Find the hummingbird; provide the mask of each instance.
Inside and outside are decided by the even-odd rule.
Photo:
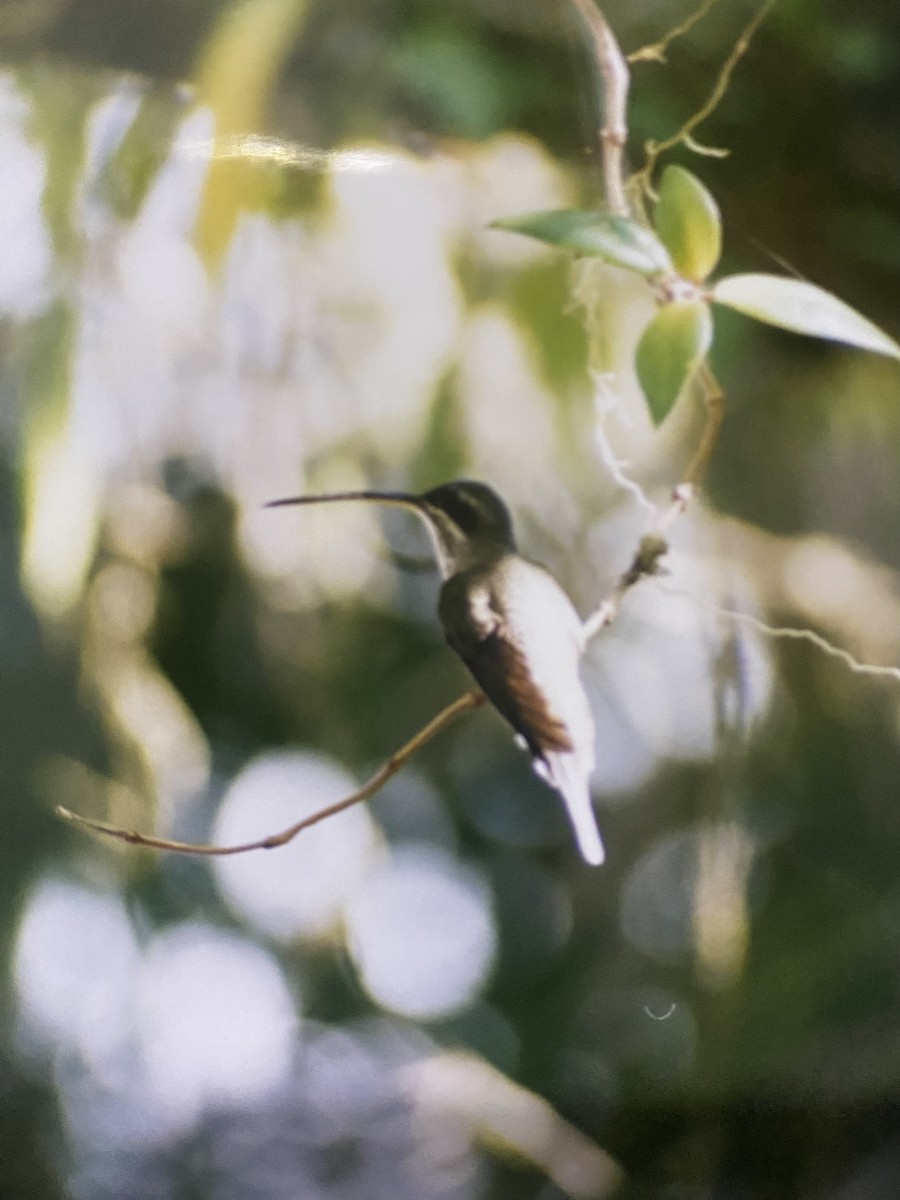
[[[563,798],[583,859],[596,866],[604,861],[605,851],[591,803],[589,781],[594,764],[594,726],[590,707],[578,673],[584,645],[582,622],[564,590],[544,567],[518,554],[510,513],[496,492],[481,482],[462,480],[439,485],[423,493],[359,491],[292,497],[269,502],[266,507],[357,501],[404,507],[422,518],[430,536],[442,580],[437,612],[447,642],[463,661],[478,684],[530,754],[535,771]]]

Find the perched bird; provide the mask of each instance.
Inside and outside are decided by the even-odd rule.
[[[272,501],[267,507],[340,501],[364,501],[404,507],[423,517],[433,544],[442,578],[438,612],[447,642],[458,653],[485,694],[526,745],[537,773],[563,797],[583,857],[591,864],[601,864],[606,856],[590,799],[589,780],[594,764],[594,728],[590,707],[578,674],[583,645],[582,624],[568,597],[548,571],[517,553],[510,514],[494,490],[479,482],[457,480],[418,494],[365,491],[295,497]]]

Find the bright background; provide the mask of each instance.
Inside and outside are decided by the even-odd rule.
[[[523,550],[549,565],[586,613],[628,563],[648,512],[609,475],[610,446],[656,502],[664,499],[689,449],[688,419],[653,436],[627,362],[650,302],[620,278],[486,226],[494,217],[597,201],[596,80],[576,22],[562,3],[465,0],[250,0],[232,9],[216,0],[0,2],[0,599],[0,924],[4,961],[0,1050],[0,1196],[36,1200],[601,1197],[895,1198],[900,1168],[900,831],[897,682],[859,675],[805,643],[775,642],[716,608],[817,630],[864,661],[895,665],[900,647],[897,365],[718,314],[715,364],[729,397],[704,504],[674,527],[670,575],[632,590],[617,622],[593,644],[583,672],[599,728],[595,793],[610,858],[599,871],[579,862],[563,814],[491,712],[471,714],[434,742],[376,798],[272,853],[212,861],[156,855],[92,839],[54,820],[55,805],[186,840],[241,840],[269,833],[348,793],[468,682],[436,630],[436,578],[409,566],[427,547],[415,524],[355,507],[262,512],[274,496],[366,486],[422,488],[462,475],[490,481],[512,506]],[[768,18],[700,140],[733,151],[723,160],[673,156],[703,177],[724,210],[727,270],[794,271],[833,291],[898,336],[898,44],[888,5],[783,1]],[[631,147],[668,134],[699,105],[752,9],[723,2],[658,64],[634,69]],[[676,4],[615,4],[606,10],[627,51],[656,38],[686,15]]]

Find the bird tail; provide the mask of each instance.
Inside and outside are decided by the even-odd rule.
[[[583,858],[591,865],[601,865],[605,860],[605,849],[592,805],[587,775],[584,766],[575,754],[550,752],[534,762],[539,772],[562,796]]]

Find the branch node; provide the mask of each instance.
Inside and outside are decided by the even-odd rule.
[[[645,61],[663,63],[667,62],[666,52],[670,44],[676,39],[690,31],[713,7],[717,0],[703,0],[698,8],[681,23],[673,28],[658,42],[642,47],[628,55],[627,62],[632,63]]]
[[[661,559],[669,552],[669,545],[665,538],[658,532],[651,532],[641,538],[638,549],[630,570],[638,577],[658,574],[661,570]]]
[[[677,504],[683,509],[689,505],[694,496],[695,488],[693,484],[688,482],[682,482],[673,487],[672,497],[673,503]]]

